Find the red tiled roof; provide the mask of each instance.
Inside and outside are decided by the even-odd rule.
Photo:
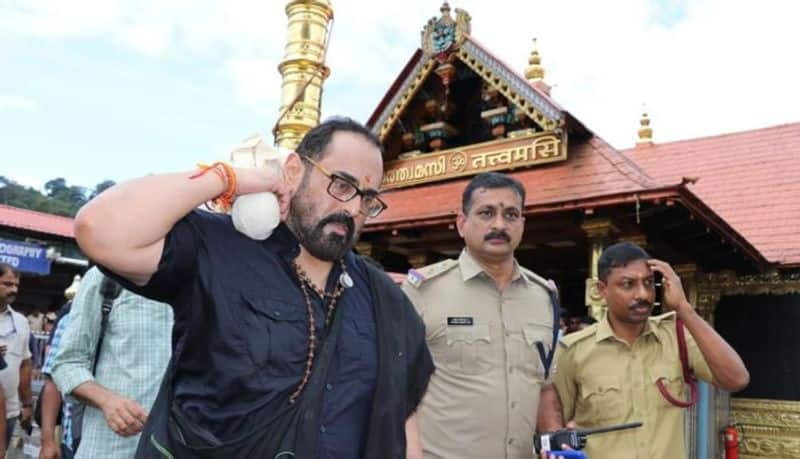
[[[74,238],[73,225],[73,219],[65,217],[4,205],[0,205],[0,226],[5,226],[66,237]]]
[[[627,157],[621,154],[601,139],[595,137],[586,142],[569,144],[568,161],[517,171],[510,173],[526,186],[526,207],[559,202],[580,200],[595,197],[623,193],[633,193],[638,191],[656,188],[660,185],[645,173]],[[455,216],[460,205],[461,194],[470,177],[449,182],[387,191],[381,196],[390,207],[368,225],[373,227],[402,222],[417,222]]]
[[[699,177],[699,181],[692,187],[692,191],[754,246],[770,262],[785,265],[800,265],[800,122],[760,129],[702,138],[692,139],[630,149],[623,152],[632,158],[646,171],[661,183],[675,183],[685,176]]]

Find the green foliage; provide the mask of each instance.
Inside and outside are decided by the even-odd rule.
[[[31,187],[25,187],[6,177],[0,175],[0,203],[12,206],[58,215],[73,217],[86,202],[114,184],[112,180],[106,180],[98,184],[92,189],[80,186],[69,186],[64,178],[57,178],[47,181],[44,186],[45,194]]]
[[[90,199],[92,199],[107,189],[115,185],[115,182],[111,180],[105,180],[95,186],[94,190],[91,195]]]

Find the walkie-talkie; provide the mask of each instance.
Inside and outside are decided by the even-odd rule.
[[[553,432],[535,434],[533,438],[534,453],[538,454],[542,451],[562,451],[562,445],[566,445],[573,450],[579,450],[585,447],[587,440],[587,436],[594,434],[637,428],[643,426],[641,421],[613,426],[590,429],[564,429]]]
[[[655,298],[653,307],[651,315],[659,315],[663,313],[664,290],[663,287],[663,277],[662,273],[654,270],[653,273],[653,279],[655,291]]]

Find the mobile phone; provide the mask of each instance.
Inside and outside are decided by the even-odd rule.
[[[652,315],[659,315],[663,313],[663,274],[657,271],[653,271],[654,279],[654,283],[655,295],[654,306],[652,310]]]

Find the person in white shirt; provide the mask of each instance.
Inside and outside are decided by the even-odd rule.
[[[23,424],[30,423],[32,418],[32,404],[31,375],[32,365],[29,345],[30,335],[29,323],[25,316],[13,310],[10,305],[16,300],[18,294],[20,282],[20,275],[18,271],[8,264],[0,263],[0,355],[4,359],[0,364],[0,383],[2,387],[5,400],[5,430],[5,440],[0,446],[0,453],[5,453],[9,445],[17,417],[20,416]]]

